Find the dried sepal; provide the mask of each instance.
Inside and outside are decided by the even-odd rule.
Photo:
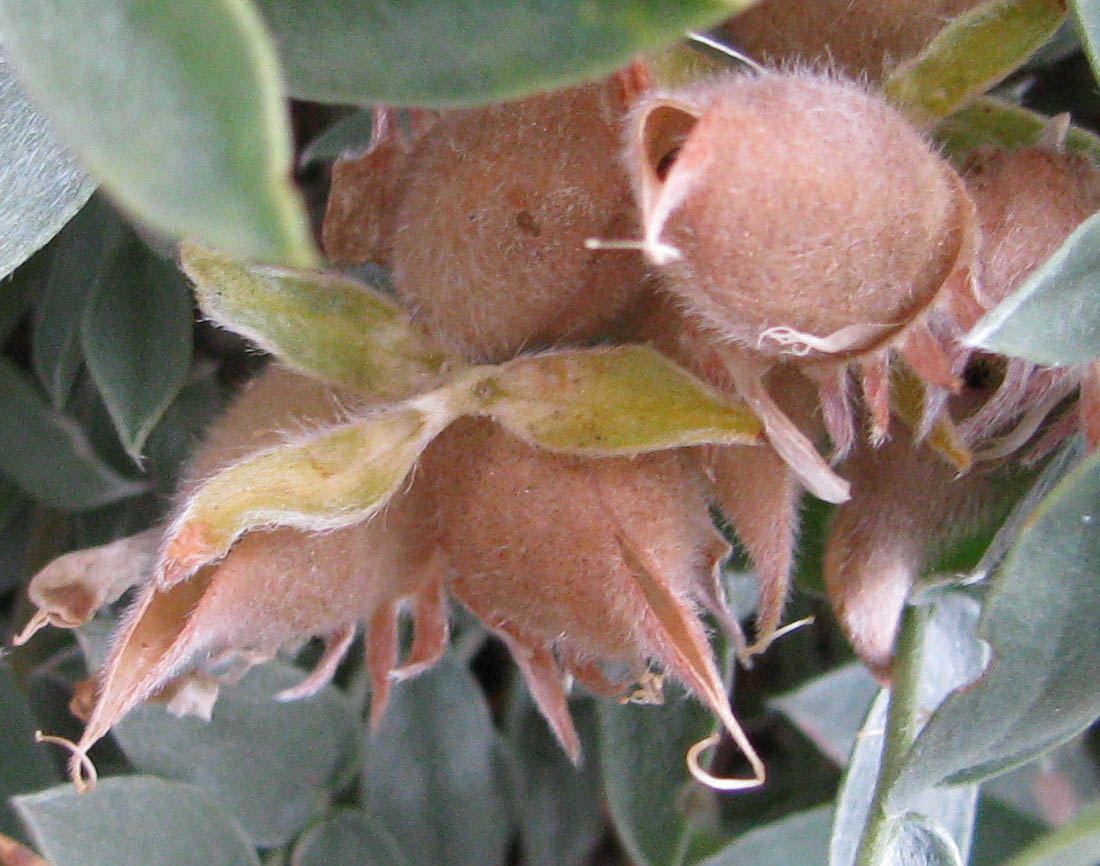
[[[576,756],[577,742],[562,692],[561,672],[573,670],[605,689],[609,679],[586,664],[614,664],[640,679],[654,662],[686,683],[724,722],[754,764],[754,785],[763,780],[763,769],[734,719],[697,611],[714,597],[714,573],[729,551],[709,520],[703,483],[682,452],[672,451],[627,458],[589,459],[550,453],[522,441],[488,420],[460,420],[426,451],[421,472],[437,488],[442,544],[452,567],[451,592],[494,631],[505,636],[528,680],[537,703],[568,752]]]
[[[195,285],[197,300],[205,315],[218,324],[242,334],[298,372],[368,397],[402,397],[433,384],[444,372],[460,368],[463,364],[411,321],[407,313],[389,297],[353,279],[331,272],[300,271],[242,264],[226,256],[192,245],[182,246],[181,265]]]
[[[513,433],[548,450],[587,456],[618,456],[705,443],[728,444],[756,444],[762,441],[763,426],[756,416],[743,404],[703,382],[655,350],[645,346],[621,346],[616,348],[564,351],[507,362],[477,385],[478,393],[485,397],[480,411],[492,417]]]
[[[28,596],[38,610],[22,631],[11,641],[17,646],[22,644],[47,624],[63,628],[76,628],[89,621],[100,608],[115,601],[128,589],[146,579],[156,556],[161,536],[160,529],[154,529],[93,548],[71,552],[54,560],[34,576],[28,589]]]

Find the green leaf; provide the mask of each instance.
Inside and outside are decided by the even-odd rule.
[[[987,91],[1021,65],[1055,33],[1065,16],[1065,0],[990,0],[953,19],[918,56],[898,66],[883,84],[885,95],[917,125],[931,125]]]
[[[1094,75],[1100,74],[1100,4],[1095,0],[1069,0],[1069,6],[1076,22],[1083,46]]]
[[[641,866],[673,866],[682,862],[696,824],[709,818],[704,811],[688,808],[693,801],[691,794],[696,794],[695,802],[705,801],[714,796],[692,779],[684,758],[690,747],[714,732],[716,723],[711,713],[701,704],[685,697],[678,686],[666,686],[665,704],[658,706],[619,705],[608,701],[599,701],[600,758],[605,792],[613,824],[630,859]]]
[[[811,680],[796,690],[772,699],[767,703],[782,713],[826,755],[839,766],[845,766],[856,742],[856,738],[871,702],[878,691],[877,685],[863,663],[853,662]]]
[[[310,142],[303,150],[299,157],[299,165],[303,167],[321,163],[331,162],[347,152],[362,152],[369,146],[373,132],[373,110],[363,109],[351,113],[337,121]]]
[[[823,862],[821,853],[827,849],[834,808],[830,805],[823,806],[790,815],[739,836],[717,854],[700,862],[698,866],[805,866],[814,866]]]
[[[115,738],[137,771],[200,785],[217,805],[241,824],[255,846],[274,847],[288,843],[327,802],[333,777],[354,751],[357,724],[348,704],[340,693],[329,686],[309,699],[287,703],[276,702],[273,695],[302,681],[304,670],[272,662],[253,670],[239,683],[222,688],[209,723],[195,717],[176,718],[157,705],[138,706],[113,729]]]
[[[1065,241],[1052,257],[1029,274],[1017,290],[981,320],[967,338],[968,344],[1014,357],[1024,358],[1040,364],[1065,365],[1089,362],[1100,356],[1100,297],[1096,290],[1097,274],[1100,270],[1100,213],[1083,222]]]
[[[144,484],[124,478],[111,469],[95,455],[82,431],[74,423],[51,408],[30,380],[12,364],[0,359],[0,403],[6,408],[0,414],[0,471],[34,499],[57,508],[72,510],[91,508],[139,494],[147,488]]]
[[[388,709],[377,730],[365,740],[362,789],[369,813],[395,838],[414,866],[493,866],[504,863],[511,829],[493,758],[494,733],[483,693],[467,669],[452,658],[447,658],[418,678],[395,684]]]
[[[1100,666],[1100,610],[1095,603],[1100,551],[1097,505],[1100,500],[1100,456],[1093,456],[1062,481],[1035,511],[992,586],[984,606],[978,635],[991,645],[994,659],[978,681],[949,697],[911,747],[893,796],[902,799],[942,780],[976,780],[1023,763],[1075,735],[1100,715],[1100,696],[1095,687],[1095,672]]]
[[[968,851],[976,817],[977,784],[930,788],[889,799],[899,772],[896,741],[908,733],[901,726],[918,726],[953,688],[974,678],[981,670],[985,660],[984,647],[972,637],[979,610],[975,601],[960,594],[944,595],[935,606],[922,638],[908,644],[899,641],[899,658],[895,663],[895,678],[910,677],[894,684],[894,699],[905,702],[901,708],[890,706],[891,696],[884,689],[874,701],[856,741],[838,799],[829,858],[829,866],[852,866],[856,864],[880,866],[908,860],[900,859],[902,850],[939,850],[938,839],[947,838],[958,851]],[[914,863],[938,864],[943,861],[917,859]]]
[[[32,791],[59,782],[59,777],[53,764],[43,747],[34,741],[34,732],[37,727],[26,697],[6,664],[0,664],[0,753],[4,756],[0,764],[0,833],[27,841],[8,802],[8,798],[16,794]]]
[[[550,450],[588,456],[632,455],[645,452],[704,443],[755,444],[763,441],[763,425],[746,406],[699,380],[650,347],[633,345],[604,349],[564,351],[510,361],[482,380],[476,392],[484,400],[483,411],[516,435]]]
[[[292,526],[312,531],[339,528],[363,521],[379,510],[399,487],[426,446],[454,416],[443,407],[421,401],[423,409],[407,403],[384,408],[363,420],[312,433],[297,441],[267,449],[234,464],[213,476],[197,490],[169,531],[158,573],[168,586],[193,574],[199,567],[224,555],[238,536],[259,526]]]
[[[1100,863],[1100,803],[1093,803],[1090,807],[1079,813],[1072,821],[1034,843],[1007,862],[1004,866],[1095,866]]]
[[[105,0],[92,4],[62,0],[1,0],[0,25],[4,43],[27,88],[58,131],[109,192],[128,211],[149,226],[173,237],[193,237],[246,258],[307,267],[317,260],[302,202],[290,184],[291,142],[275,54],[258,16],[246,0],[180,0],[169,4],[148,0]]]
[[[78,795],[70,783],[14,799],[14,804],[34,838],[36,846],[52,866],[260,866],[253,848],[242,828],[198,787],[144,776],[123,776],[101,780],[95,790]]]
[[[407,866],[408,860],[392,838],[368,813],[347,809],[337,813],[332,817],[307,831],[296,844],[291,862],[293,866]]]
[[[63,410],[84,360],[80,342],[80,329],[87,305],[121,239],[124,228],[116,213],[101,196],[95,196],[59,234],[52,249],[45,288],[36,307],[32,344],[32,360],[35,373],[55,408]]]
[[[0,282],[0,346],[5,345],[13,333],[23,320],[28,310],[41,294],[47,280],[51,250],[48,248],[41,250],[18,268],[11,277]]]
[[[514,759],[512,763],[514,814],[519,827],[525,862],[529,866],[581,866],[588,861],[603,832],[603,820],[596,745],[596,719],[593,701],[578,699],[570,701],[570,711],[582,742],[585,759],[581,769],[572,765],[540,714],[527,698],[508,739]]]
[[[1029,815],[1002,803],[983,793],[979,805],[978,817],[971,857],[971,866],[1002,866],[1009,857],[1044,834],[1045,826]]]
[[[936,127],[933,134],[951,157],[961,158],[981,145],[1006,150],[1016,150],[1034,145],[1052,118],[998,98],[985,96],[944,119]],[[1096,134],[1072,125],[1067,132],[1066,145],[1071,150],[1085,154],[1100,162],[1100,138]]]
[[[0,50],[0,278],[5,277],[53,237],[80,208],[92,193],[96,184],[76,163],[73,157],[56,139],[47,121],[28,100],[7,57]]]
[[[89,371],[109,412],[122,445],[135,463],[140,464],[144,442],[184,383],[191,363],[193,318],[190,291],[186,280],[176,266],[154,255],[134,236],[119,248],[88,303],[81,327],[81,342]]]
[[[432,381],[448,365],[463,365],[412,323],[407,313],[394,300],[354,280],[335,274],[244,266],[224,256],[186,244],[182,252],[182,266],[193,281],[202,312],[221,325],[242,334],[295,370],[373,397],[402,397]]]
[[[532,0],[482,2],[415,0],[260,0],[259,6],[275,35],[292,96],[334,103],[443,106],[492,102],[599,77],[630,61],[639,54],[680,38],[685,30],[708,27],[750,5],[744,0],[561,0],[549,4]]]

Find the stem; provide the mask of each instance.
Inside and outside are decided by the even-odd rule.
[[[903,767],[905,756],[920,730],[919,707],[919,686],[925,630],[930,617],[930,608],[925,605],[910,605],[905,608],[898,640],[893,682],[888,710],[882,758],[876,786],[864,830],[856,856],[856,866],[885,866],[892,821],[886,810],[886,804],[891,790]]]

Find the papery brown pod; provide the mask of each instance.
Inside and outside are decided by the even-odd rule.
[[[397,608],[405,599],[414,605],[418,636],[408,663],[396,676],[410,675],[433,663],[443,652],[447,639],[442,563],[435,537],[427,530],[430,505],[415,485],[398,494],[373,520],[332,532],[312,533],[287,528],[251,532],[239,540],[224,559],[200,570],[196,575],[165,590],[149,578],[121,622],[97,682],[96,699],[81,740],[75,745],[71,769],[79,785],[85,773],[94,774],[84,754],[129,710],[193,667],[235,659],[248,664],[270,656],[287,641],[313,635],[326,636],[326,653],[314,671],[303,683],[278,696],[286,700],[309,696],[331,679],[360,622],[368,623],[368,669],[373,683],[372,720],[377,721],[384,709],[396,665]],[[278,367],[272,367],[254,382],[214,427],[192,464],[184,495],[208,474],[299,429],[339,422],[362,401]]]
[[[766,62],[777,65],[795,62],[820,62],[850,76],[879,81],[901,62],[918,54],[949,20],[979,4],[982,0],[761,0],[720,28],[723,36],[744,51]]]
[[[519,101],[445,114],[418,140],[406,163],[393,235],[393,281],[398,294],[428,328],[472,360],[500,362],[525,349],[595,338],[625,313],[646,275],[642,262],[628,252],[595,252],[584,247],[588,237],[619,237],[636,232],[629,182],[617,161],[620,121],[645,76],[623,73],[608,82],[553,92]]]
[[[879,98],[850,82],[800,72],[729,77],[682,91],[654,94],[641,99],[627,131],[626,160],[634,181],[643,224],[642,250],[659,269],[665,289],[682,301],[704,326],[738,393],[766,423],[772,445],[812,493],[833,503],[845,500],[848,491],[760,383],[766,370],[779,359],[793,363],[817,381],[829,434],[841,455],[853,430],[846,389],[847,365],[858,363],[874,441],[884,438],[889,417],[889,362],[898,352],[931,387],[946,393],[959,388],[956,307],[974,307],[972,272],[978,243],[974,208],[959,177],[900,115]]]
[[[621,693],[654,663],[685,683],[721,720],[753,763],[755,780],[734,780],[733,787],[748,787],[763,780],[763,768],[733,717],[698,611],[705,607],[734,630],[716,575],[730,548],[712,526],[700,480],[678,450],[632,458],[583,459],[548,453],[523,442],[488,420],[459,420],[425,452],[421,470],[437,491],[442,543],[452,569],[451,593],[508,643],[536,701],[571,758],[579,760],[580,746],[568,709],[561,678],[566,671],[600,692]],[[603,665],[614,665],[625,678],[617,684],[609,679]]]

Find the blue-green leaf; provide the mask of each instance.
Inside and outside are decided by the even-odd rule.
[[[1054,832],[1040,839],[1006,863],[1005,866],[1097,866],[1100,862],[1100,803],[1094,803],[1087,809],[1078,814],[1071,822],[1059,828]]]
[[[348,809],[339,812],[330,818],[307,831],[296,844],[292,861],[293,866],[407,866],[408,860],[388,833],[366,812]]]
[[[825,805],[790,815],[739,836],[720,852],[700,862],[698,866],[804,866],[816,866],[824,862],[824,853],[828,847],[829,834],[833,819],[832,805]]]
[[[0,761],[0,833],[29,841],[23,836],[15,815],[8,803],[8,798],[16,794],[32,791],[59,782],[59,777],[49,755],[34,740],[36,725],[25,695],[6,665],[0,663],[0,753],[3,757]]]

